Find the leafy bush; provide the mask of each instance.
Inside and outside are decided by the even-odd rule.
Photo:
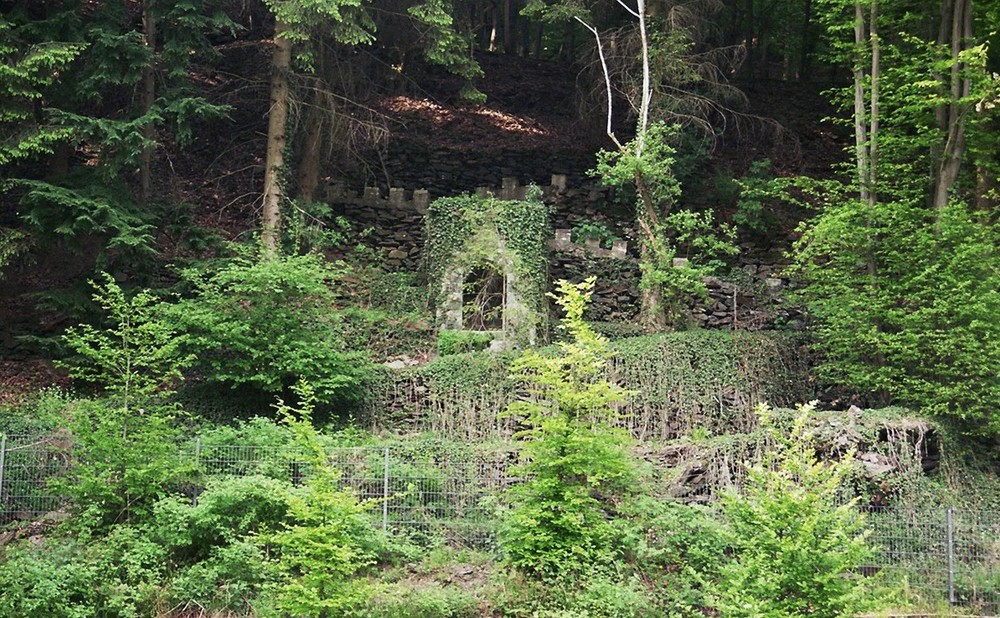
[[[0,618],[42,617],[77,618],[96,616],[111,618],[131,618],[153,614],[158,600],[165,556],[163,550],[143,536],[139,530],[126,526],[118,526],[107,537],[84,542],[75,538],[56,537],[42,541],[6,548],[0,561],[0,587],[4,592],[0,597]]]
[[[456,587],[434,584],[408,585],[404,583],[384,587],[372,596],[363,610],[351,612],[352,617],[362,618],[366,617],[379,618],[474,618],[481,615],[479,611],[479,601],[470,594]]]
[[[606,248],[610,248],[612,242],[619,239],[611,229],[601,222],[585,220],[573,227],[571,231],[571,238],[574,243],[582,245],[589,239],[594,239],[598,240],[600,245]]]
[[[162,410],[138,408],[130,416],[121,408],[104,401],[76,400],[67,408],[68,426],[74,438],[71,466],[65,476],[54,478],[51,482],[55,494],[70,497],[72,510],[78,516],[71,523],[82,528],[104,528],[125,522],[137,523],[149,516],[155,503],[171,491],[171,487],[185,475],[186,469],[176,446],[178,431],[170,414]]]
[[[154,309],[156,298],[147,291],[142,291],[129,298],[110,274],[103,273],[103,282],[90,281],[95,290],[93,299],[104,311],[109,326],[101,330],[85,324],[70,328],[63,337],[67,346],[77,354],[63,363],[73,378],[101,385],[123,409],[127,416],[136,405],[148,405],[151,399],[158,394],[168,392],[181,376],[181,369],[194,360],[180,351],[185,339],[155,314]]]
[[[818,374],[824,380],[928,413],[962,420],[968,432],[991,437],[1000,431],[1000,390],[996,386],[996,369],[1000,364],[1000,255],[996,250],[1000,237],[1000,226],[984,224],[983,214],[967,204],[954,202],[935,212],[927,209],[923,201],[869,204],[843,196],[832,200],[807,229],[797,246],[796,263],[805,284],[802,294],[816,323],[813,334],[822,353]]]
[[[59,388],[47,387],[34,392],[21,401],[6,403],[0,406],[0,433],[11,435],[38,435],[47,433],[55,429],[65,421],[63,415],[71,400],[71,396]]]
[[[274,583],[274,573],[268,560],[265,547],[253,540],[245,540],[214,548],[205,559],[188,566],[179,569],[169,582],[166,594],[172,607],[184,608],[195,607],[212,612],[252,616],[261,591]]]
[[[591,279],[576,285],[561,280],[557,285],[560,295],[557,300],[567,313],[562,325],[571,340],[558,343],[558,356],[547,356],[531,351],[514,361],[513,369],[533,397],[512,403],[505,413],[523,420],[528,428],[522,432],[526,462],[517,471],[526,480],[512,489],[509,495],[513,506],[502,529],[501,542],[507,560],[515,568],[530,575],[546,578],[612,564],[619,553],[612,519],[619,499],[627,493],[634,474],[626,448],[627,438],[607,425],[611,415],[610,404],[623,398],[623,391],[602,378],[608,356],[607,341],[594,333],[581,317],[595,280]]]
[[[790,434],[785,436],[776,431],[767,406],[760,406],[762,424],[774,435],[775,447],[765,453],[761,464],[750,467],[743,493],[726,495],[723,504],[723,514],[729,527],[727,537],[734,558],[722,566],[714,604],[723,617],[772,618],[802,616],[829,618],[855,616],[874,605],[870,583],[853,570],[872,559],[873,551],[867,542],[863,518],[854,501],[842,503],[842,483],[851,468],[850,460],[816,462],[814,447],[806,429],[811,406],[803,406]]]
[[[653,604],[667,614],[678,618],[686,616],[697,617],[703,616],[703,609],[710,605],[708,584],[717,579],[727,544],[722,527],[715,514],[707,508],[651,497],[641,497],[630,510],[627,524],[621,527],[620,541],[628,550],[635,569],[655,591]]]
[[[437,344],[438,354],[441,356],[471,352],[480,351],[488,348],[494,337],[492,333],[488,332],[468,331],[458,331],[444,330],[439,333]]]
[[[592,574],[585,578],[564,577],[544,580],[525,579],[517,574],[508,574],[494,583],[495,588],[491,602],[501,616],[524,618],[659,618],[663,616],[638,579],[629,577],[612,577]]]
[[[367,366],[365,353],[344,347],[343,324],[328,280],[341,276],[343,268],[314,253],[300,256],[278,256],[268,259],[241,256],[233,259],[215,272],[187,269],[181,273],[193,290],[193,296],[161,307],[164,316],[175,329],[188,334],[187,348],[198,356],[198,369],[209,379],[233,386],[247,384],[273,394],[281,393],[301,378],[314,385],[317,395],[325,399],[356,397]]]
[[[196,562],[207,557],[210,551],[259,535],[270,533],[280,529],[289,519],[289,495],[292,488],[290,484],[259,476],[225,477],[212,480],[193,505],[186,498],[170,497],[155,505],[151,535],[160,543],[172,551],[176,562]]]
[[[0,597],[0,618],[22,618],[26,616],[44,616],[54,618],[76,618],[93,615],[93,607],[97,604],[99,573],[95,565],[79,560],[83,548],[76,543],[60,540],[36,545],[28,544],[4,548],[0,565],[0,587],[4,592]]]
[[[337,471],[331,467],[317,433],[311,422],[313,395],[310,388],[302,383],[295,388],[303,404],[297,409],[281,404],[278,412],[289,426],[312,471],[302,488],[291,494],[288,504],[292,522],[270,537],[270,542],[279,553],[275,567],[279,582],[272,588],[270,602],[278,613],[306,618],[338,615],[363,603],[372,592],[357,576],[374,563],[382,547],[382,542],[366,516],[369,505],[359,502],[350,491],[339,488]]]

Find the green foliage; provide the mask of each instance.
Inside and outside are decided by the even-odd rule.
[[[188,498],[169,497],[156,504],[148,532],[148,537],[166,552],[165,561],[173,568],[166,594],[174,605],[180,606],[193,604],[209,610],[239,612],[246,615],[265,587],[275,582],[274,569],[266,557],[269,550],[265,540],[289,522],[289,501],[292,490],[290,484],[259,476],[241,477],[215,477],[198,496],[194,506]]]
[[[173,328],[186,334],[185,348],[198,356],[197,367],[207,379],[232,386],[249,385],[269,393],[280,393],[301,378],[313,382],[318,395],[328,401],[333,398],[349,399],[356,396],[360,381],[368,371],[364,351],[347,349],[343,333],[343,320],[328,280],[339,278],[343,271],[341,264],[327,262],[321,255],[308,254],[300,256],[281,256],[266,260],[240,256],[230,260],[215,272],[193,269],[182,270],[182,277],[193,290],[190,297],[161,305],[161,314]]]
[[[723,527],[714,511],[708,508],[642,495],[627,511],[628,525],[621,527],[620,539],[634,565],[634,569],[657,591],[652,601],[655,607],[669,616],[694,618],[703,616],[703,608],[710,606],[710,584],[718,579],[727,545]]]
[[[66,345],[77,355],[64,363],[73,378],[101,385],[128,414],[136,406],[148,402],[159,394],[167,393],[181,377],[181,369],[192,362],[193,358],[180,353],[185,341],[170,326],[155,315],[154,307],[157,300],[149,291],[142,291],[129,298],[110,274],[103,273],[103,282],[90,282],[95,289],[93,299],[103,310],[111,325],[107,329],[99,330],[86,324],[71,328],[63,336]]]
[[[437,348],[440,356],[480,351],[488,348],[493,338],[493,334],[488,332],[468,331],[458,331],[444,330],[439,333]]]
[[[589,239],[597,239],[603,247],[610,248],[612,241],[618,240],[613,231],[601,222],[585,220],[573,227],[571,231],[571,238],[574,243],[582,245]]]
[[[100,575],[94,565],[82,563],[79,559],[81,549],[78,545],[64,542],[55,542],[41,545],[23,545],[5,548],[0,563],[0,580],[4,593],[0,599],[0,616],[7,618],[21,618],[25,616],[50,616],[54,618],[81,618],[92,615]]]
[[[670,145],[680,128],[653,122],[646,132],[616,150],[599,152],[597,166],[590,172],[608,186],[634,188],[638,226],[643,232],[641,238],[643,244],[640,260],[640,285],[653,300],[652,304],[644,304],[643,320],[655,326],[661,317],[648,312],[661,312],[666,325],[681,326],[680,320],[688,299],[693,296],[705,297],[708,291],[702,279],[723,265],[722,258],[737,253],[734,229],[724,224],[716,224],[710,211],[699,212],[676,208],[681,189],[673,170],[676,150]]]
[[[67,128],[52,124],[48,119],[40,121],[33,106],[44,98],[43,91],[55,81],[60,73],[77,57],[84,47],[82,44],[52,41],[38,44],[24,39],[26,25],[13,23],[5,17],[0,17],[0,57],[3,61],[0,65],[0,126],[4,127],[0,135],[0,166],[5,166],[15,161],[42,154],[51,153],[53,145],[66,138],[70,132]]]
[[[50,241],[64,240],[77,241],[90,236],[97,236],[105,242],[107,249],[116,253],[147,258],[153,254],[153,232],[156,224],[149,212],[140,208],[118,180],[100,184],[86,174],[74,173],[52,182],[22,179],[12,180],[7,186],[19,192],[24,222],[37,237]]]
[[[673,172],[676,151],[671,144],[672,140],[679,133],[680,127],[653,122],[641,139],[634,139],[618,150],[605,150],[598,153],[597,163],[591,175],[601,179],[606,185],[616,187],[631,187],[638,199],[647,199],[658,208],[662,204],[669,204],[668,209],[676,203],[681,193],[681,187]],[[642,179],[643,188],[634,186],[638,179]]]
[[[183,477],[185,469],[176,447],[177,429],[170,411],[156,406],[126,410],[111,402],[77,400],[67,409],[68,427],[74,438],[72,465],[67,474],[51,481],[54,491],[70,499],[73,512],[77,515],[73,522],[75,527],[101,529],[123,522],[142,521],[149,516],[155,503],[169,492],[173,483]]]
[[[664,615],[657,609],[638,578],[626,578],[618,579],[599,574],[590,574],[585,578],[577,580],[568,577],[541,581],[526,579],[518,574],[508,574],[494,594],[493,605],[499,609],[500,615],[513,618],[659,618]]]
[[[500,534],[505,557],[513,567],[529,575],[545,578],[610,566],[618,556],[614,528],[610,521],[619,499],[628,494],[633,477],[633,467],[626,450],[627,438],[609,426],[613,415],[610,405],[624,398],[625,392],[602,377],[609,355],[607,341],[592,331],[581,317],[594,283],[592,279],[576,285],[563,281],[557,283],[557,302],[567,314],[561,325],[569,335],[569,340],[557,344],[560,354],[552,356],[530,351],[514,361],[512,368],[532,397],[512,402],[504,413],[519,419],[528,427],[518,435],[525,441],[521,451],[528,462],[518,467],[518,474],[527,480],[510,490],[512,507]]]
[[[176,431],[173,421],[175,410],[163,404],[162,399],[180,376],[180,369],[191,360],[179,351],[182,341],[169,326],[154,315],[154,297],[144,290],[129,299],[109,274],[103,283],[95,283],[95,301],[105,310],[111,326],[102,331],[86,324],[69,329],[64,336],[66,343],[78,356],[67,363],[72,377],[102,385],[109,395],[109,399],[96,401],[80,400],[69,404],[66,414],[69,428],[76,441],[72,468],[69,475],[56,481],[63,494],[71,498],[83,526],[101,527],[147,515],[153,503],[167,491],[168,482],[179,474],[180,468],[173,444]]]
[[[362,618],[371,617],[376,618],[475,618],[481,615],[479,610],[480,602],[470,594],[456,587],[433,584],[420,584],[413,586],[398,584],[380,589],[366,604],[364,609],[351,612],[351,617]]]
[[[29,394],[24,399],[8,402],[0,406],[0,433],[10,435],[40,435],[51,432],[63,424],[64,420],[63,415],[71,400],[70,395],[61,389],[53,387],[46,387]]]
[[[17,230],[0,227],[0,279],[3,278],[5,268],[7,267],[15,256],[26,248],[25,235],[21,232]]]
[[[772,233],[779,224],[773,212],[773,203],[783,197],[788,183],[771,175],[771,160],[765,159],[753,162],[747,175],[735,181],[739,188],[739,194],[733,219],[738,226],[751,232],[766,235]]]
[[[895,401],[926,413],[960,418],[971,433],[995,434],[1000,427],[996,411],[1000,401],[995,372],[1000,360],[1000,284],[996,226],[984,225],[975,211],[962,203],[953,203],[935,215],[920,205],[880,203],[873,208],[854,199],[832,202],[809,227],[797,247],[796,265],[806,284],[802,294],[817,324],[813,331],[822,354],[818,373],[827,381],[890,397]]]
[[[873,551],[867,541],[863,517],[854,501],[842,502],[842,485],[851,469],[851,455],[840,461],[816,461],[814,444],[806,430],[812,406],[802,406],[790,434],[786,436],[776,431],[768,406],[759,407],[762,425],[774,438],[774,446],[765,453],[761,464],[749,467],[742,494],[731,493],[724,498],[723,515],[729,527],[727,536],[735,558],[722,566],[715,604],[722,616],[754,618],[765,617],[812,616],[832,618],[854,616],[873,607],[875,600],[871,596],[871,583],[853,571],[871,558]]]
[[[257,615],[256,606],[262,590],[275,582],[267,559],[266,548],[253,541],[238,541],[214,549],[206,559],[178,569],[168,581],[164,595],[172,607],[198,607],[201,611],[216,612],[227,615],[248,616]]]
[[[455,28],[452,3],[444,0],[426,0],[407,9],[408,14],[414,18],[419,25],[424,41],[424,55],[432,62],[448,68],[454,73],[469,80],[484,75],[481,68],[470,53],[470,43],[457,32]],[[485,103],[485,95],[473,89],[464,91],[463,98],[479,103]]]
[[[293,522],[272,536],[269,540],[281,554],[275,566],[279,576],[279,582],[272,591],[274,607],[280,614],[319,618],[339,614],[363,602],[370,592],[354,578],[374,563],[381,548],[381,542],[365,515],[369,505],[359,502],[350,491],[340,488],[338,471],[331,466],[311,420],[314,399],[311,387],[301,383],[295,388],[303,405],[297,409],[280,403],[278,413],[288,425],[311,470],[303,488],[289,498],[289,512]]]
[[[276,19],[288,27],[283,33],[284,37],[296,42],[309,42],[314,28],[326,28],[339,43],[347,45],[367,44],[374,40],[374,25],[367,11],[367,0],[298,0],[288,1],[280,0],[264,0]],[[308,64],[310,60],[308,56],[302,59]]]

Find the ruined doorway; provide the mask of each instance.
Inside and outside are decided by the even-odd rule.
[[[466,277],[462,287],[462,321],[464,329],[476,331],[499,331],[504,329],[504,311],[506,304],[506,278],[499,269],[490,264],[472,268]]]

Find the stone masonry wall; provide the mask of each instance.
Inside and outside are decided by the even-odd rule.
[[[571,188],[565,175],[555,174],[543,189],[544,199],[550,206],[554,230],[550,248],[550,280],[563,279],[580,280],[592,275],[597,277],[597,285],[588,316],[592,321],[633,323],[639,311],[639,272],[635,249],[637,245],[628,215],[615,206],[611,190],[601,187],[584,185]],[[803,319],[798,308],[786,303],[781,292],[792,283],[780,274],[786,265],[782,252],[761,250],[751,245],[745,245],[731,277],[706,279],[710,297],[691,306],[691,324],[698,327],[749,330],[776,328],[802,329]],[[357,239],[381,254],[386,270],[420,270],[425,214],[430,201],[436,197],[423,189],[390,188],[385,195],[378,187],[367,187],[361,192],[353,192],[340,183],[327,186],[326,198],[336,214],[346,217],[355,227]],[[602,224],[620,238],[613,250],[579,246],[569,241],[569,230],[584,222]],[[491,193],[501,199],[523,199],[526,187],[511,177],[504,177],[497,189],[476,189],[479,194]]]

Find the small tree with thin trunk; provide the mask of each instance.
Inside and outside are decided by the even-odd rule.
[[[732,243],[736,232],[727,226],[714,224],[710,213],[697,213],[679,206],[680,186],[673,172],[675,150],[669,145],[680,129],[660,122],[650,122],[654,91],[652,84],[650,39],[647,29],[647,12],[645,0],[636,0],[635,9],[623,0],[616,0],[637,22],[640,42],[641,82],[634,139],[626,143],[620,142],[613,129],[613,85],[599,31],[579,17],[575,18],[595,36],[607,93],[606,133],[617,148],[600,153],[595,173],[608,185],[634,187],[636,198],[636,223],[641,237],[641,320],[650,330],[663,330],[680,324],[684,300],[692,294],[706,294],[702,276],[719,265],[718,257],[738,251]]]

